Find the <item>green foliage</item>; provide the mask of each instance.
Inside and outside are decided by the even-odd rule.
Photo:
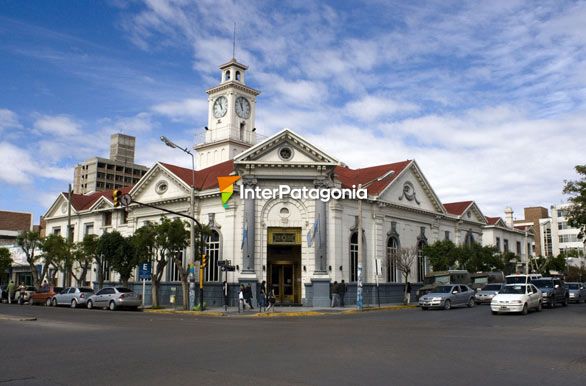
[[[497,249],[493,246],[482,246],[477,243],[472,243],[471,245],[459,246],[462,250],[461,257],[459,262],[460,268],[466,269],[470,272],[499,271],[503,270],[505,266],[504,259],[512,258],[516,257],[514,255],[507,257],[499,254]]]
[[[578,165],[574,167],[581,179],[574,181],[564,181],[564,186],[563,193],[572,196],[567,200],[574,205],[569,208],[567,217],[569,226],[580,229],[580,232],[578,238],[583,239],[586,231],[586,165]]]
[[[435,271],[444,271],[453,268],[460,257],[462,250],[449,240],[444,240],[440,241],[437,241],[431,245],[424,246],[423,254],[429,258],[429,260]]]
[[[586,281],[586,268],[583,263],[580,267],[574,266],[571,265],[567,267],[565,279],[568,282],[582,282]]]
[[[130,238],[126,238],[116,231],[102,234],[98,241],[96,250],[97,254],[102,255],[106,261],[110,263],[111,268],[120,274],[120,280],[126,285],[134,269],[139,263],[137,255],[133,244]]]
[[[4,247],[0,247],[0,276],[2,276],[11,266],[13,262],[12,258],[11,257],[10,250]]]

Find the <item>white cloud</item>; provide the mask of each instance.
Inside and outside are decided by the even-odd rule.
[[[0,131],[7,129],[13,128],[17,128],[21,127],[20,123],[19,122],[17,114],[10,110],[6,109],[0,109]]]
[[[81,124],[70,117],[65,115],[58,115],[54,116],[44,115],[35,120],[34,127],[44,133],[57,136],[74,136],[80,134]]]
[[[158,114],[168,117],[172,120],[178,121],[185,120],[201,119],[201,117],[207,117],[208,105],[207,98],[201,97],[197,99],[194,98],[162,103],[152,106],[151,110]]]
[[[393,99],[371,95],[367,95],[361,99],[347,103],[344,109],[347,114],[362,121],[374,121],[384,117],[392,116],[399,113],[404,113],[417,111],[418,107],[414,104],[405,102],[401,102]]]
[[[133,116],[127,117],[105,118],[102,119],[98,122],[102,131],[109,134],[118,133],[122,133],[130,135],[143,135],[159,125],[153,118],[151,114],[146,112],[142,112]]]

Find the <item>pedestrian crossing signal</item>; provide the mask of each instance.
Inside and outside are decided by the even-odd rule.
[[[115,189],[114,191],[113,189],[112,195],[113,199],[114,207],[119,207],[121,203],[120,200],[122,196],[122,194],[121,190]]]

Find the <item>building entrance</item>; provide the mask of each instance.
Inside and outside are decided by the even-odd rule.
[[[267,274],[267,290],[273,289],[275,295],[277,305],[295,305],[301,303],[301,228],[282,228],[276,227],[268,229],[267,258],[267,263],[268,267]]]

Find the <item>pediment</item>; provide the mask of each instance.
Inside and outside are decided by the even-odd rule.
[[[445,210],[441,202],[420,170],[414,160],[410,165],[401,172],[379,195],[379,200],[393,204],[431,212],[435,212],[444,214]]]
[[[463,213],[461,217],[463,220],[485,224],[487,223],[486,218],[482,213],[477,205],[473,202]]]
[[[289,165],[320,165],[325,166],[329,165],[334,166],[339,164],[338,160],[313,145],[297,134],[287,129],[285,129],[280,132],[240,154],[234,160],[235,164]]]
[[[190,194],[190,186],[183,181],[169,170],[159,163],[158,163],[150,169],[132,189],[129,193],[135,201],[146,203],[173,200],[184,198]]]
[[[108,199],[104,196],[101,196],[89,209],[89,211],[95,211],[104,210],[108,209],[108,210],[113,208],[113,202]]]
[[[54,202],[49,208],[43,217],[48,218],[58,217],[67,215],[67,211],[68,201],[66,197],[61,192]],[[72,206],[72,213],[76,213],[75,209]]]

